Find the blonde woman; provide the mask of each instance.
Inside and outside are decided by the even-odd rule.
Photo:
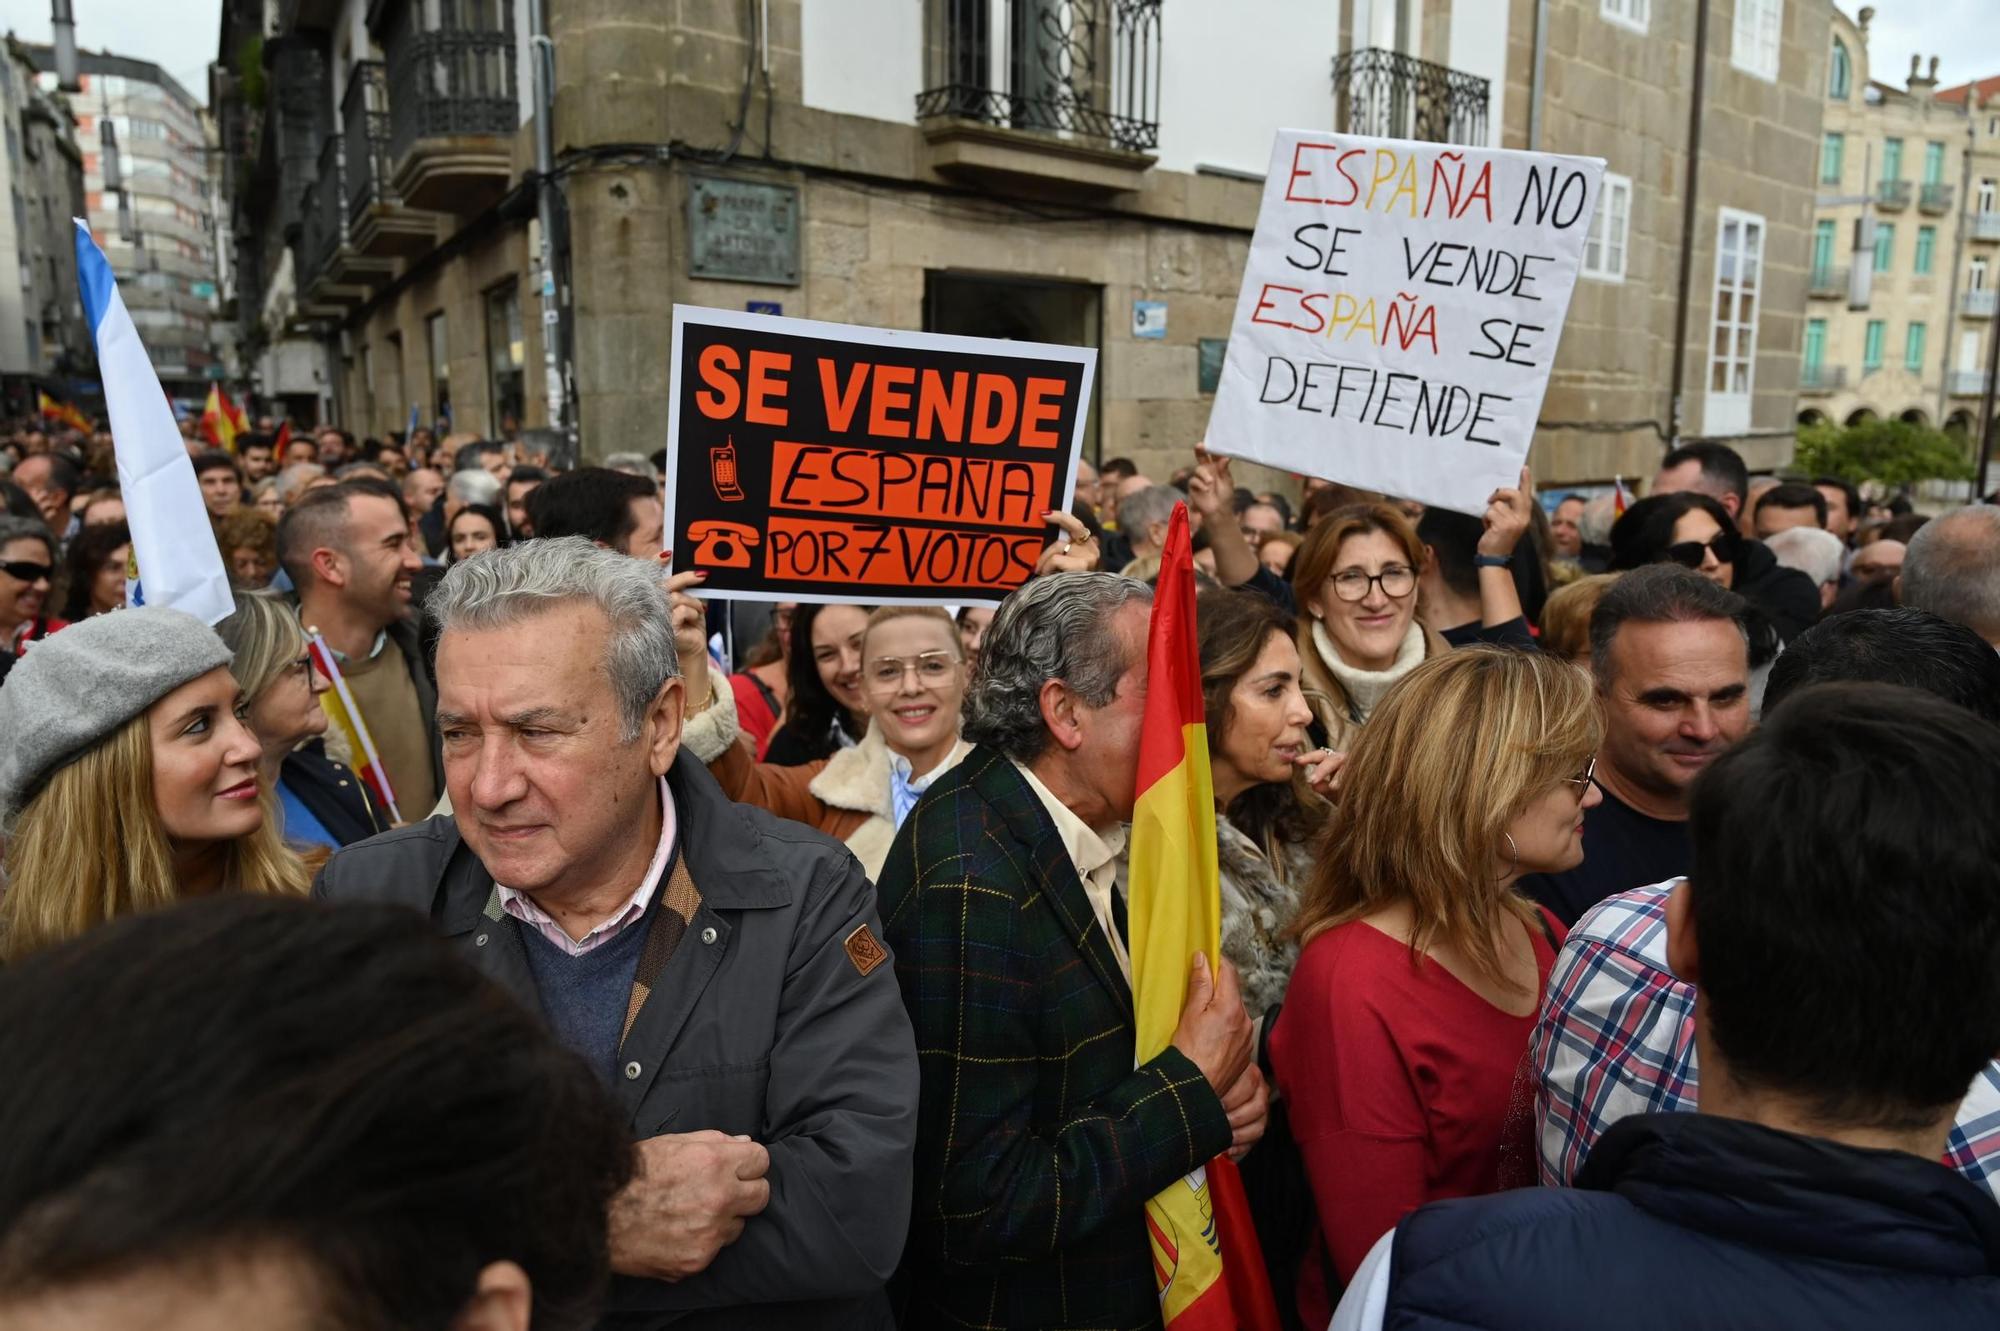
[[[1422,663],[1388,692],[1347,753],[1341,816],[1334,820],[1293,928],[1304,944],[1271,1039],[1271,1059],[1312,1184],[1323,1238],[1336,1277],[1347,1282],[1371,1245],[1409,1210],[1439,1198],[1486,1193],[1534,1182],[1532,1087],[1522,1062],[1562,930],[1515,887],[1522,874],[1570,868],[1581,861],[1583,813],[1602,798],[1591,779],[1601,728],[1588,675],[1571,664],[1512,649],[1473,646]],[[1307,1325],[1325,1325],[1331,1302],[1308,1261],[1300,1308]]]
[[[217,633],[234,654],[231,670],[247,701],[247,719],[261,746],[260,777],[281,837],[311,860],[389,829],[390,823],[354,772],[327,756],[323,739],[329,722],[317,699],[332,686],[308,656],[306,636],[289,604],[272,593],[239,593],[235,612],[215,626]]]
[[[94,617],[42,643],[15,667],[0,694],[0,827],[5,829],[7,892],[0,899],[0,960],[9,961],[81,934],[110,919],[221,891],[304,894],[307,871],[265,815],[260,744],[246,722],[247,703],[229,670],[230,652],[214,632],[187,614],[143,607]]]
[[[950,615],[938,607],[888,606],[869,614],[859,640],[859,687],[869,718],[860,744],[801,766],[755,763],[749,741],[738,738],[733,696],[728,688],[713,690],[706,652],[699,647],[681,656],[692,708],[700,709],[703,698],[715,699],[700,725],[716,727],[716,741],[727,744],[708,766],[727,795],[821,830],[847,844],[872,880],[880,870],[903,819],[929,784],[957,764],[972,747],[959,738],[959,716],[968,680],[962,635]]]

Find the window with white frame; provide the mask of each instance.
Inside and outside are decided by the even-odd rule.
[[[1600,0],[1600,13],[1603,18],[1615,24],[1641,32],[1647,32],[1649,28],[1651,0]]]
[[[1585,241],[1581,270],[1583,276],[1605,281],[1622,282],[1626,274],[1630,209],[1632,186],[1629,178],[1608,172],[1604,176],[1590,230]]]
[[[1778,74],[1783,25],[1783,0],[1736,0],[1731,60],[1735,68],[1770,81],[1775,81]]]
[[[1714,289],[1705,396],[1704,434],[1712,435],[1739,434],[1749,430],[1754,389],[1765,221],[1761,216],[1726,208],[1719,210]]]

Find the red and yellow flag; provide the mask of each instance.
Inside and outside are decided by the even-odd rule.
[[[38,408],[41,416],[87,433],[93,429],[92,422],[79,411],[74,405],[56,400],[46,393],[38,391]]]
[[[286,449],[291,441],[291,426],[288,418],[281,421],[279,428],[272,446],[272,454],[275,462],[282,464]]]
[[[241,409],[233,404],[217,385],[212,385],[199,424],[199,432],[214,445],[232,453],[236,452],[236,437],[247,430],[247,419]]]
[[[403,822],[384,766],[361,713],[338,666],[333,653],[316,629],[308,628],[308,651],[314,667],[332,684],[332,688],[321,695],[319,701],[331,724],[346,739],[353,768],[374,794],[378,802],[396,825]]]
[[[1201,949],[1219,974],[1220,910],[1214,806],[1196,630],[1194,569],[1186,506],[1177,505],[1169,522],[1149,629],[1149,673],[1130,846],[1130,936],[1137,1033],[1136,1059],[1142,1064],[1166,1049],[1180,1020],[1192,955]],[[1164,1321],[1174,1331],[1274,1331],[1279,1322],[1240,1178],[1226,1154],[1177,1182],[1147,1202],[1146,1217]]]

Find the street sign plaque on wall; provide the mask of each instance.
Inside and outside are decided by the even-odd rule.
[[[688,201],[689,274],[693,277],[777,285],[798,285],[800,264],[799,192],[795,186],[746,181],[716,176],[697,175],[690,178]]]

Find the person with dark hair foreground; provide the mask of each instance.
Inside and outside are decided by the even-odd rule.
[[[1663,923],[1674,880],[1616,895],[1587,914],[1571,932],[1556,967],[1532,1052],[1539,1084],[1537,1108],[1541,1177],[1544,1183],[1570,1183],[1599,1136],[1615,1121],[1636,1113],[1693,1110],[1698,1089],[1693,1032],[1694,989],[1670,972]],[[1800,638],[1780,659],[1767,696],[1773,718],[1783,714],[1793,697],[1816,683],[1856,681],[1903,685],[1959,705],[1982,719],[2000,724],[2000,658],[1969,630],[1918,610],[1867,610],[1832,618]],[[2000,1198],[2000,1062],[1975,1078],[1960,1110],[1946,1161]],[[1870,761],[1862,764],[1871,780],[1885,784],[1890,775]],[[1806,837],[1807,827],[1773,821],[1790,836]],[[1843,847],[1852,840],[1860,824],[1835,838]]]
[[[527,492],[524,509],[535,537],[583,536],[598,545],[642,558],[654,558],[662,548],[662,507],[655,486],[648,480],[603,468],[590,467],[552,477]]]
[[[428,1331],[581,1331],[592,1324],[607,1272],[606,1208],[631,1171],[631,1147],[608,1091],[537,1019],[432,936],[419,915],[386,907],[332,909],[297,900],[225,896],[122,921],[0,972],[0,1137],[16,1146],[0,1155],[0,1324],[110,1331],[142,1325],[168,1331],[221,1327]],[[105,1095],[105,1069],[120,1070],[119,1094]]]
[[[1637,1115],[1598,1139],[1571,1189],[1538,1189],[1423,1208],[1379,1242],[1349,1290],[1334,1328],[1648,1325],[1726,1330],[1808,1325],[1830,1331],[1903,1325],[1941,1331],[2000,1326],[2000,1211],[1992,1197],[1939,1165],[1964,1091],[2000,1047],[2000,896],[1992,889],[2000,827],[1988,814],[1994,772],[2000,771],[2000,729],[1932,696],[1884,684],[1831,684],[1800,692],[1697,781],[1692,808],[1695,873],[1675,888],[1658,926],[1671,969],[1696,989],[1692,1036],[1703,1070],[1698,1113]],[[1578,1280],[1589,1281],[1589,1319],[1577,1315]]]
[[[1759,610],[1780,641],[1787,642],[1817,621],[1822,610],[1818,588],[1806,574],[1781,566],[1765,544],[1740,536],[1724,506],[1713,498],[1695,491],[1646,498],[1632,505],[1612,527],[1610,571],[1625,571],[1660,562],[1676,563],[1743,597]],[[1761,665],[1776,653],[1769,633],[1754,633],[1752,665]]]

